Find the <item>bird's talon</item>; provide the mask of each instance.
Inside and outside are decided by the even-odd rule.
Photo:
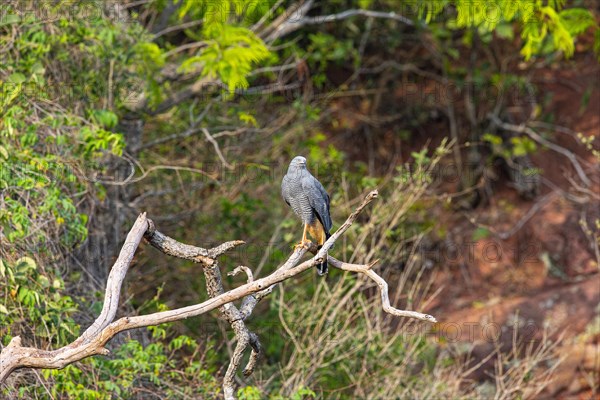
[[[295,251],[299,249],[303,248],[308,250],[310,247],[311,242],[309,241],[304,241],[306,242],[301,242],[295,245],[294,248]]]

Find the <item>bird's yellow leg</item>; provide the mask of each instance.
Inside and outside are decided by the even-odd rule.
[[[307,238],[307,236],[308,224],[304,224],[304,227],[302,241],[301,243],[304,244],[308,241]]]
[[[299,247],[307,247],[308,249],[308,244],[309,242],[307,238],[307,224],[304,224],[304,228],[303,232],[302,241],[293,247],[296,251]]]

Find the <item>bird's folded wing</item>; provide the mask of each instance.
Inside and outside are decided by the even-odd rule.
[[[303,177],[301,182],[303,191],[307,197],[310,205],[315,211],[320,221],[323,225],[326,231],[329,232],[332,227],[332,223],[329,208],[329,197],[321,183],[311,175]]]

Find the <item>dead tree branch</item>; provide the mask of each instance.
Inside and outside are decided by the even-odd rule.
[[[208,250],[198,247],[181,243],[157,231],[152,221],[148,220],[149,228],[146,234],[146,238],[150,244],[166,254],[202,264],[208,295],[213,298],[224,293],[221,274],[218,264],[217,257],[229,250],[245,242],[237,241],[227,242],[215,248]],[[235,380],[235,375],[238,370],[245,351],[249,344],[251,348],[250,359],[244,371],[244,375],[251,375],[260,355],[260,344],[257,335],[247,329],[241,313],[233,303],[227,303],[219,308],[221,318],[231,325],[235,335],[237,343],[223,381],[224,394],[226,399],[234,398]]]
[[[260,354],[260,343],[257,336],[248,330],[243,321],[250,315],[258,302],[272,291],[276,284],[302,273],[320,263],[336,241],[352,224],[367,205],[378,196],[377,191],[372,191],[340,228],[318,249],[314,246],[297,248],[285,263],[267,277],[255,280],[250,269],[246,267],[237,267],[235,271],[244,271],[249,279],[247,283],[226,292],[223,287],[217,257],[243,243],[239,241],[226,242],[212,249],[207,249],[181,243],[159,232],[143,212],[135,222],[111,271],[107,283],[103,309],[94,323],[75,341],[57,350],[45,350],[22,346],[21,338],[16,335],[0,353],[0,384],[15,370],[23,367],[59,369],[93,355],[106,355],[110,352],[103,346],[117,334],[123,331],[177,321],[203,314],[218,308],[223,319],[230,323],[237,339],[237,344],[225,376],[223,386],[226,399],[234,399],[234,377],[241,363],[244,351],[250,344],[251,350],[250,359],[243,372],[247,376],[254,370]],[[114,321],[118,306],[121,287],[130,263],[143,236],[153,246],[166,254],[201,264],[206,278],[208,294],[211,298],[201,303],[176,309],[138,316],[124,317]],[[328,261],[335,267],[344,270],[363,273],[375,281],[379,286],[384,311],[393,315],[414,318],[429,322],[436,322],[434,317],[416,312],[400,310],[390,306],[387,283],[371,269],[375,262],[365,265],[347,264],[328,255]],[[309,250],[315,254],[312,258],[301,263],[301,259]],[[242,302],[239,309],[232,303],[241,298]]]
[[[414,22],[408,18],[394,12],[386,12],[362,9],[354,9],[346,10],[340,13],[310,17],[306,16],[314,4],[312,0],[309,0],[303,3],[291,6],[282,16],[281,20],[275,20],[268,29],[268,35],[261,31],[261,34],[267,43],[271,43],[280,38],[309,25],[314,25],[343,20],[357,16],[361,16],[369,18],[391,19],[413,27]]]

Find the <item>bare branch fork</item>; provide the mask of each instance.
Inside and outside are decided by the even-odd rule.
[[[218,308],[222,318],[232,326],[237,342],[231,361],[224,378],[223,388],[226,399],[234,399],[234,378],[242,360],[243,353],[249,345],[251,349],[249,361],[243,372],[246,376],[252,373],[260,354],[261,347],[257,335],[247,329],[244,323],[260,300],[271,293],[276,284],[302,273],[320,263],[334,243],[352,224],[365,207],[379,195],[376,190],[369,193],[357,209],[351,214],[343,225],[318,250],[315,245],[297,248],[283,265],[266,277],[255,280],[249,268],[240,266],[229,274],[233,275],[243,271],[247,276],[247,283],[229,291],[224,291],[217,257],[245,242],[241,241],[226,242],[210,250],[181,243],[159,232],[144,212],[137,218],[108,277],[103,308],[95,322],[78,338],[70,344],[55,350],[45,350],[22,346],[20,337],[16,335],[0,353],[0,384],[15,370],[24,367],[58,369],[93,355],[106,355],[110,352],[103,346],[119,332],[176,321],[203,314]],[[134,254],[143,237],[153,246],[166,254],[198,263],[202,266],[206,279],[207,291],[211,298],[201,303],[172,310],[137,316],[123,317],[115,321],[122,284]],[[393,315],[413,318],[433,323],[437,321],[433,316],[412,311],[399,310],[391,306],[389,302],[387,282],[371,269],[376,261],[366,265],[349,264],[327,256],[331,266],[344,270],[363,273],[376,282],[380,289],[383,310]],[[300,263],[301,259],[309,251],[315,254],[311,259]],[[241,299],[240,308],[232,303]]]

